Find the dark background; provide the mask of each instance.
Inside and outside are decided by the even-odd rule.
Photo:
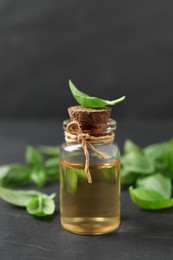
[[[78,88],[89,94],[108,99],[114,99],[123,95],[127,96],[126,101],[114,107],[113,112],[114,117],[133,118],[172,118],[173,108],[173,2],[169,0],[146,1],[112,0],[105,1],[99,0],[28,0],[0,0],[0,118],[10,117],[17,118],[56,118],[67,118],[66,108],[77,103],[72,97],[68,87],[68,79],[71,78]]]
[[[0,165],[16,162],[24,162],[26,145],[57,145],[63,141],[62,120],[67,117],[67,107],[76,104],[68,87],[69,78],[84,92],[107,99],[114,99],[123,95],[127,96],[126,100],[113,108],[113,117],[119,122],[116,137],[122,152],[125,139],[129,138],[143,147],[152,143],[168,140],[172,137],[173,129],[173,0],[163,0],[135,1],[123,0],[119,1],[111,0],[104,1],[100,0],[0,0]],[[172,218],[173,208],[163,211],[154,212],[141,210],[131,201],[127,189],[122,190],[121,201],[121,225],[119,231],[103,236],[78,236],[67,232],[60,226],[59,209],[59,186],[56,182],[48,185],[42,190],[48,194],[56,192],[56,214],[50,219],[41,220],[34,218],[24,210],[13,207],[0,199],[0,259],[5,260],[38,260],[99,259],[110,260],[114,259],[123,260],[171,260],[173,255],[173,225]]]

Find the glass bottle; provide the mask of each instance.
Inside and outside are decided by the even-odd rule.
[[[77,142],[69,143],[64,142],[61,147],[60,158],[60,218],[62,226],[67,230],[75,233],[89,235],[103,234],[106,233],[111,232],[118,228],[120,221],[120,154],[118,146],[115,142],[112,141],[108,143],[100,142],[94,144],[95,148],[104,155],[104,159],[102,158],[96,153],[88,149],[90,161],[89,162],[89,168],[92,180],[92,183],[88,183],[87,176],[85,172],[85,160],[86,160],[83,149],[81,144]],[[105,130],[97,135],[108,135],[116,130],[116,121],[109,119]],[[65,130],[70,120],[63,121],[63,128]]]

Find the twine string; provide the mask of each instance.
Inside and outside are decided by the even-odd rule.
[[[98,137],[90,135],[87,133],[83,133],[79,123],[76,121],[71,121],[67,126],[65,132],[65,139],[67,143],[72,143],[76,142],[80,143],[83,149],[85,157],[85,172],[87,176],[88,182],[88,183],[92,183],[92,179],[89,168],[89,164],[90,160],[89,155],[88,148],[99,155],[102,159],[106,159],[105,158],[104,154],[103,154],[92,145],[92,143],[96,143],[101,142],[105,144],[108,143],[112,142],[114,139],[114,134],[112,131],[109,135],[99,136]]]

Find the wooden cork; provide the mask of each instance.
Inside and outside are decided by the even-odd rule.
[[[85,108],[81,106],[74,106],[69,108],[68,109],[69,116],[71,121],[77,121],[80,125],[81,128],[83,132],[88,133],[89,133],[96,136],[101,134],[105,134],[105,131],[107,127],[107,123],[110,117],[112,108],[106,107],[101,109],[97,109]]]

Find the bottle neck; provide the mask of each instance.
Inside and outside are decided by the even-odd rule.
[[[91,125],[88,127],[82,128],[81,126],[81,133],[90,135],[91,136],[97,137],[102,136],[106,136],[111,134],[116,130],[117,124],[115,120],[111,119],[110,118],[106,124],[98,124],[98,123],[92,126]],[[68,119],[63,122],[63,127],[64,131],[66,131],[68,126],[71,121]]]

